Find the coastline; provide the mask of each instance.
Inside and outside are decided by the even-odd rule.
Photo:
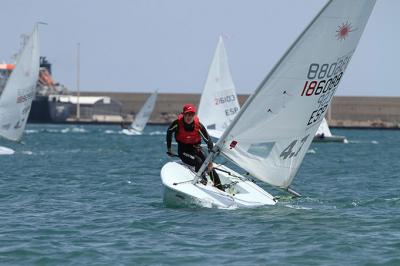
[[[326,114],[326,118],[331,128],[366,129],[400,129],[400,97],[384,97],[350,96],[335,96]],[[117,119],[111,115],[94,116],[91,118],[76,120],[76,113],[72,112],[71,116],[67,120],[60,123],[71,124],[120,124],[121,122],[128,123],[132,121],[150,93],[133,93],[111,92],[97,92],[81,92],[81,96],[106,96],[111,98],[121,104],[121,113],[123,120]],[[159,93],[156,105],[150,119],[149,124],[158,125],[166,125],[173,121],[180,112],[183,105],[187,103],[191,103],[198,105],[201,94],[179,93]],[[240,94],[238,98],[240,105],[243,105],[249,95]]]

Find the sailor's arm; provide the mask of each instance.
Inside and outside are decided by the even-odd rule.
[[[172,142],[172,137],[173,133],[177,131],[178,125],[177,120],[176,120],[171,123],[172,124],[168,127],[167,132],[166,138],[167,148],[168,152],[172,152],[171,144]]]
[[[203,139],[206,143],[208,147],[209,152],[211,149],[212,151],[213,146],[213,142],[211,138],[203,124],[200,123],[200,134]]]

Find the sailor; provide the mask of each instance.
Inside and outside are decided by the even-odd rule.
[[[129,129],[129,126],[122,121],[121,121],[120,125],[121,129]]]
[[[185,104],[182,112],[175,121],[172,122],[167,131],[166,141],[167,143],[167,153],[169,156],[173,156],[172,147],[171,149],[172,134],[175,133],[175,138],[178,144],[178,154],[182,162],[194,167],[197,173],[206,158],[200,145],[202,138],[207,144],[209,152],[213,147],[213,143],[205,127],[200,122],[196,114],[195,106],[191,104]],[[208,167],[210,177],[213,182],[215,187],[224,190],[222,186],[218,175],[212,167],[212,163],[210,163]],[[204,179],[202,181],[204,185],[207,181]]]

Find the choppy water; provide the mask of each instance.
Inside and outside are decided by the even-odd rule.
[[[168,159],[165,154],[165,127],[148,126],[142,136],[126,136],[119,133],[119,128],[110,126],[28,125],[23,145],[1,141],[0,145],[16,149],[14,156],[0,156],[0,264],[39,265],[150,265],[292,265],[400,265],[400,192],[399,155],[400,131],[360,130],[334,130],[335,134],[348,136],[349,144],[313,144],[293,184],[294,189],[304,194],[302,198],[292,199],[266,185],[261,185],[274,195],[281,195],[281,200],[276,206],[251,209],[225,210],[201,208],[171,208],[162,202],[163,189],[159,175],[160,168]]]

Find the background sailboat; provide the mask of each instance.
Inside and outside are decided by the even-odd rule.
[[[34,29],[18,58],[14,69],[8,79],[0,99],[0,136],[11,141],[20,141],[23,134],[31,107],[32,101],[35,96],[36,88],[39,72],[39,55],[38,25],[35,25]],[[10,153],[9,149],[7,152]]]
[[[316,132],[337,89],[341,79],[356,48],[374,6],[376,0],[330,0],[289,49],[246,102],[234,120],[224,132],[197,174],[185,170],[185,166],[177,163],[168,163],[160,170],[163,183],[169,190],[200,201],[207,201],[216,206],[229,207],[234,205],[241,206],[258,206],[264,204],[275,204],[269,199],[270,195],[258,187],[257,192],[243,189],[244,177],[226,184],[226,179],[231,180],[239,174],[230,175],[231,171],[223,168],[221,182],[229,187],[239,188],[225,192],[205,186],[197,182],[201,175],[212,161],[220,154],[229,159],[254,177],[273,186],[284,189],[296,194],[290,187]],[[194,180],[187,184],[195,176]]]
[[[198,115],[200,120],[207,129],[209,133],[212,137],[219,138],[240,110],[240,108],[236,93],[235,86],[232,79],[229,67],[228,60],[222,37],[220,35],[218,43],[208,75],[204,89],[202,93],[198,109]]]
[[[130,135],[137,135],[141,134],[145,127],[154,109],[157,98],[158,93],[156,91],[151,94],[142,107],[132,123],[129,128],[124,128],[122,131],[123,134]]]
[[[348,142],[346,138],[347,137],[341,136],[332,135],[331,130],[330,132],[329,126],[325,118],[324,117],[314,137],[313,142],[341,142],[346,143]]]

